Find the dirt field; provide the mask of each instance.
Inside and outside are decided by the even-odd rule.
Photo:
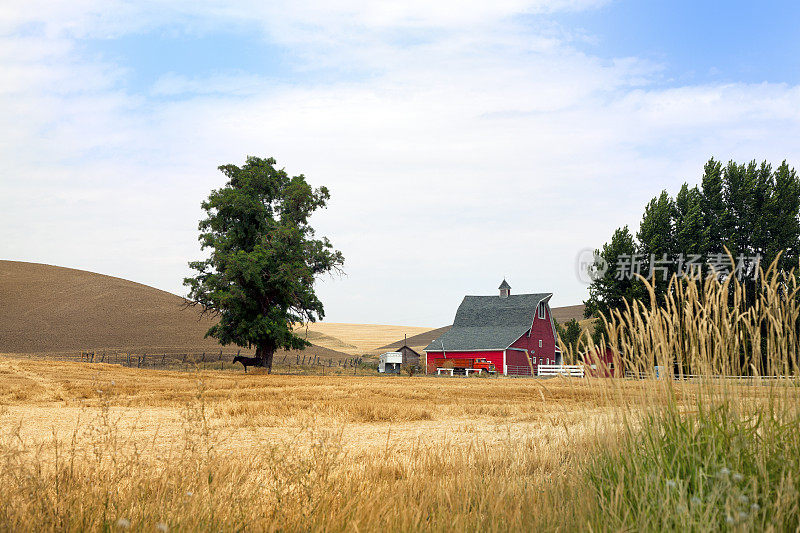
[[[222,347],[213,339],[203,337],[213,322],[211,318],[201,316],[196,308],[185,308],[183,299],[170,293],[124,279],[78,270],[26,262],[0,261],[0,353],[56,353],[105,350],[155,353],[185,351],[217,351]],[[415,334],[431,328],[321,323],[310,325],[308,338],[315,346],[306,350],[304,355],[336,360],[365,354],[377,347],[402,337],[404,333]]]

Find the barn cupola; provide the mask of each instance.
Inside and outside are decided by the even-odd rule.
[[[511,287],[510,286],[504,278],[499,288],[499,294],[500,298],[507,298],[510,294]]]

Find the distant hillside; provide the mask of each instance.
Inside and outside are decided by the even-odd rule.
[[[575,320],[580,321],[584,320],[584,310],[585,306],[582,304],[576,305],[552,308],[553,318],[561,324],[563,324],[574,318]]]
[[[148,286],[122,279],[79,270],[26,262],[0,261],[0,353],[49,353],[85,350],[166,351],[213,351],[222,348],[214,339],[205,339],[204,334],[214,321],[209,317],[201,317],[197,308],[185,308],[181,297]],[[313,346],[303,352],[307,355],[317,355],[328,360],[349,357],[347,353],[321,346]],[[342,341],[327,339],[330,344]]]
[[[382,346],[405,335],[413,338],[431,330],[429,327],[341,323],[316,322],[308,325],[308,340],[315,344],[354,355],[360,355],[385,351]]]
[[[414,349],[425,347],[433,341],[451,328],[451,326],[445,326],[439,328],[433,329],[423,333],[409,337],[406,339],[401,339],[390,344],[381,347],[378,349],[384,351],[391,350],[395,350],[401,348],[405,344]]]

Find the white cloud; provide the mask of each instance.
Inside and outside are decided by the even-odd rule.
[[[507,275],[516,291],[554,291],[556,305],[576,304],[585,295],[572,270],[578,250],[603,243],[617,225],[637,223],[644,202],[664,187],[674,192],[683,180],[696,180],[707,157],[798,161],[800,90],[794,86],[741,84],[659,88],[651,83],[661,67],[634,57],[605,61],[571,48],[571,32],[541,18],[541,29],[520,21],[518,15],[595,7],[597,2],[477,2],[456,7],[442,3],[293,3],[278,7],[260,2],[215,4],[202,2],[114,4],[88,2],[79,5],[0,8],[2,78],[0,82],[0,192],[9,204],[0,216],[6,235],[0,256],[80,267],[121,276],[179,293],[186,261],[199,255],[195,239],[200,200],[223,181],[215,166],[243,161],[245,155],[273,155],[290,171],[332,188],[332,204],[314,220],[347,256],[347,278],[324,281],[320,288],[331,320],[439,325],[448,321],[463,293],[492,293],[502,277]],[[262,27],[264,39],[284,47],[298,70],[332,69],[354,74],[300,84],[248,72],[187,76],[167,72],[143,95],[124,91],[124,67],[82,55],[75,45],[82,37],[107,37],[171,27],[202,34],[216,27]]]

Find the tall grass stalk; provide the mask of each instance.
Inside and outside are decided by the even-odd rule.
[[[595,510],[591,520],[599,529],[662,530],[714,530],[723,529],[795,531],[800,527],[800,415],[798,411],[798,331],[800,313],[797,279],[793,273],[777,272],[774,262],[766,272],[761,271],[752,295],[734,275],[723,279],[672,279],[666,297],[658,301],[651,284],[644,280],[650,295],[649,306],[637,300],[603,318],[617,369],[646,379],[647,395],[632,401],[618,393],[625,427],[615,448],[597,454],[586,473],[595,494]],[[657,380],[655,366],[661,370]]]

